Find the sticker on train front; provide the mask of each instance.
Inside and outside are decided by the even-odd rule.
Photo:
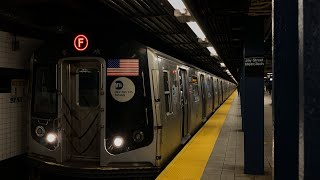
[[[113,81],[110,87],[110,92],[112,96],[116,101],[121,102],[126,102],[133,98],[133,97],[135,93],[135,86],[133,82],[129,78],[125,77],[119,77]]]

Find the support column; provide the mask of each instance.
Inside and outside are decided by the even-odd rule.
[[[300,179],[309,180],[319,179],[320,161],[320,86],[320,10],[320,1],[304,0],[299,0],[298,20],[299,44],[299,118],[299,175]]]
[[[245,52],[245,58],[244,63],[245,67],[244,84],[244,107],[245,111],[244,126],[244,172],[248,174],[264,174],[264,89],[264,80],[263,76],[264,70],[264,29],[263,18],[259,17],[248,17],[246,25]]]
[[[272,98],[273,106],[274,136],[274,174],[275,180],[281,180],[285,179],[296,180],[298,179],[298,159],[299,107],[299,79],[298,72],[299,66],[298,45],[299,41],[298,36],[298,0],[273,0],[273,86]]]

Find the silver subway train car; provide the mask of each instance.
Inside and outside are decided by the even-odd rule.
[[[60,41],[39,49],[32,58],[32,66],[31,91],[29,130],[28,155],[35,165],[41,168],[51,168],[55,167],[72,169],[76,171],[102,171],[108,173],[115,173],[125,171],[128,175],[132,172],[140,173],[144,170],[159,171],[196,132],[211,115],[236,88],[234,84],[177,59],[134,41],[111,43],[90,44],[86,50],[79,50]],[[83,40],[73,46],[81,45],[86,41]]]

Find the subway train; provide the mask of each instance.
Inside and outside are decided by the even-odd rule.
[[[120,174],[128,176],[138,174],[159,172],[174,156],[177,152],[197,131],[236,88],[235,84],[140,43],[132,40],[121,41],[117,40],[112,42],[101,38],[95,38],[81,34],[46,42],[34,52],[30,64],[30,106],[28,144],[28,157],[34,168],[43,168],[50,169],[56,172],[83,173],[87,175],[105,175],[116,176]]]

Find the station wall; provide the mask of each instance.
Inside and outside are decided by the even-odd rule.
[[[28,83],[27,79],[28,72],[30,65],[30,58],[34,50],[41,44],[40,40],[24,37],[16,36],[11,33],[0,31],[0,161],[6,159],[25,153],[27,145],[27,119],[28,115],[27,110],[27,87]]]

